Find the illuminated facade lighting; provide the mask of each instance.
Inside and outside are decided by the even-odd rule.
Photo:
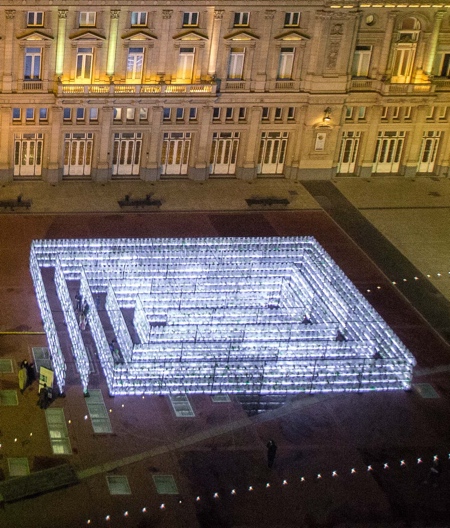
[[[54,281],[65,319],[83,389],[87,392],[89,381],[89,361],[67,282],[76,285],[89,307],[87,320],[111,395],[132,395],[186,393],[297,393],[410,389],[414,358],[389,327],[313,237],[268,238],[40,240],[32,243],[30,259],[31,271],[53,361],[58,386],[64,390],[66,368],[42,273],[43,268],[55,268]],[[95,302],[98,295],[106,296],[105,307],[120,355],[111,351]]]

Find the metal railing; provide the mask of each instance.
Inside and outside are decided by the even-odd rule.
[[[216,84],[209,84],[191,84],[187,85],[179,84],[100,84],[58,84],[57,91],[58,95],[82,95],[103,95],[107,94],[112,95],[140,95],[144,94],[149,95],[155,94],[156,95],[163,94],[167,95],[194,94],[203,94],[207,95],[216,93]]]

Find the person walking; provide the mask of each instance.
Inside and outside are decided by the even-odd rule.
[[[18,373],[19,387],[21,393],[23,394],[28,384],[28,372],[26,366],[22,364],[22,365]]]
[[[75,296],[76,306],[76,310],[77,312],[81,312],[82,304],[82,296],[78,290]]]
[[[40,388],[39,395],[39,399],[37,403],[41,409],[45,409],[48,407],[49,403],[49,398],[47,386],[45,383],[41,389]]]
[[[22,361],[22,365],[26,368],[27,372],[28,379],[27,380],[27,385],[30,385],[35,381],[36,377],[34,366],[34,363],[29,364],[27,360]]]
[[[269,440],[267,444],[267,450],[268,468],[272,468],[274,463],[275,457],[276,456],[277,446],[273,440]]]

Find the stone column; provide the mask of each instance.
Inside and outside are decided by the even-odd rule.
[[[106,74],[110,78],[111,82],[115,72],[115,62],[117,45],[118,29],[120,10],[112,9],[110,12],[110,25],[107,58],[107,65]]]
[[[61,132],[62,115],[63,111],[62,107],[54,106],[52,110],[52,125],[50,133],[48,135],[48,159],[47,182],[54,184],[62,179],[62,142],[64,138]]]
[[[167,9],[163,9],[163,19],[161,31],[161,39],[159,53],[159,57],[157,73],[163,81],[167,72],[166,71],[167,53],[169,44],[170,26],[170,21],[172,16],[173,10]],[[175,68],[176,70],[176,63]]]
[[[440,144],[440,148],[438,152],[440,151],[439,157],[436,159],[435,168],[435,174],[439,177],[450,177],[449,164],[450,166],[450,134],[446,134],[445,132],[441,135]]]
[[[160,106],[152,106],[148,111],[152,113],[149,116],[149,128],[148,128],[150,135],[146,142],[147,147],[145,155],[146,157],[146,166],[141,178],[147,181],[154,181],[160,179],[160,148],[162,137],[161,125],[163,108]]]
[[[410,132],[406,134],[406,139],[407,141],[404,147],[404,176],[411,178],[415,176],[417,172],[422,143],[423,133],[424,129],[423,125],[426,121],[426,115],[429,108],[425,105],[421,105],[416,108],[416,114],[414,120],[416,124]]]
[[[382,79],[385,77],[390,77],[391,69],[388,65],[389,53],[391,48],[392,42],[393,32],[395,20],[398,15],[399,11],[391,11],[388,15],[388,19],[385,32],[384,33],[384,39],[379,61],[378,72],[377,79]]]
[[[199,131],[198,146],[197,154],[195,158],[195,164],[193,168],[190,168],[189,173],[190,178],[196,180],[206,180],[208,177],[209,161],[211,140],[210,137],[210,125],[212,118],[212,107],[208,106],[204,106],[200,111],[201,111],[199,122],[201,123],[201,127]]]
[[[0,153],[0,182],[4,182],[12,180],[13,173],[14,155],[9,142],[13,140],[13,135],[10,124],[11,120],[11,109],[9,106],[0,108],[0,146],[1,144]]]
[[[272,36],[273,19],[276,12],[275,10],[265,10],[265,19],[262,33],[264,36],[259,47],[257,71],[255,81],[255,91],[259,92],[261,91],[265,91],[265,85],[267,77],[267,72],[270,71],[269,62],[269,52]]]
[[[299,171],[301,160],[301,150],[305,129],[304,125],[306,118],[308,107],[307,105],[303,105],[297,108],[297,114],[295,119],[296,123],[295,130],[289,133],[289,142],[292,146],[292,158],[289,163],[290,167],[286,167],[285,172],[287,178],[294,180],[299,179]]]
[[[60,9],[58,12],[58,21],[57,42],[56,59],[55,74],[60,79],[64,72],[64,62],[65,40],[66,28],[67,16],[68,10],[64,9]]]
[[[257,168],[257,160],[260,134],[259,133],[259,129],[261,120],[262,108],[257,106],[251,108],[251,113],[248,132],[247,135],[247,141],[243,158],[243,162],[241,167],[237,167],[236,172],[236,176],[241,179],[248,180],[256,178]]]
[[[101,124],[101,132],[95,134],[96,149],[97,155],[97,164],[93,171],[93,180],[99,182],[107,182],[110,178],[112,161],[111,148],[112,150],[111,131],[111,126],[113,114],[113,107],[102,107]]]
[[[219,45],[219,41],[224,10],[214,10],[214,15],[212,31],[209,57],[208,70],[208,74],[212,80],[215,77],[217,69],[217,58]]]
[[[424,73],[429,77],[432,73],[433,65],[436,53],[438,41],[439,34],[442,22],[445,12],[443,11],[438,11],[435,15],[433,28],[429,43],[428,49],[427,56],[424,67]]]
[[[380,120],[381,118],[382,106],[375,106],[370,109],[370,121],[371,125],[366,133],[365,132],[360,145],[361,152],[360,157],[360,165],[359,176],[363,178],[367,178],[371,176],[373,167],[373,160],[377,142]]]
[[[4,50],[3,79],[3,85],[2,89],[3,93],[11,93],[12,89],[12,65],[14,53],[13,45],[14,33],[14,20],[16,12],[15,10],[5,10],[6,17],[5,38]]]

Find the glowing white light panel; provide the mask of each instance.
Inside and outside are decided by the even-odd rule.
[[[89,365],[82,333],[77,325],[73,304],[70,300],[67,281],[78,281],[80,292],[89,304],[88,323],[111,394],[238,393],[286,393],[410,389],[414,358],[393,332],[313,237],[272,237],[263,238],[42,240],[32,242],[30,266],[60,389],[64,388],[66,368],[41,271],[46,267],[55,267],[56,292],[61,304],[84,390],[88,389]],[[106,295],[105,309],[120,352],[120,360],[110,349],[94,299],[96,295]]]

